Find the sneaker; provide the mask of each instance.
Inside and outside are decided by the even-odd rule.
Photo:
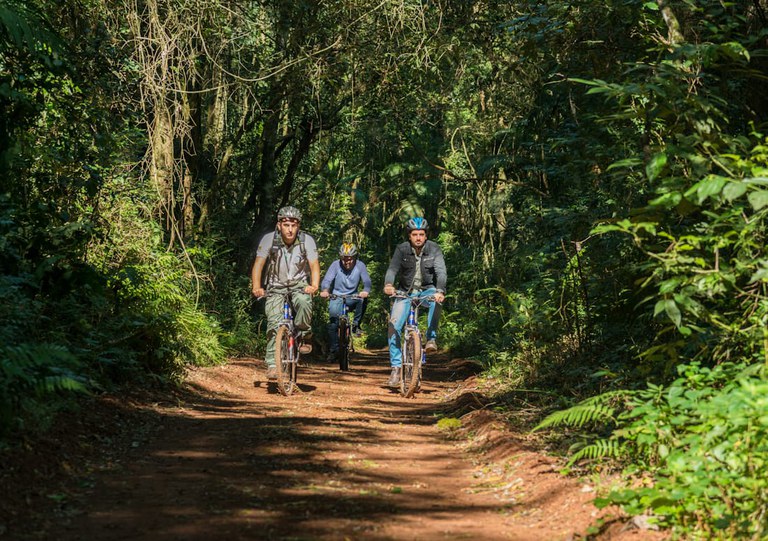
[[[277,380],[277,371],[275,366],[269,366],[267,369],[266,376],[268,380]]]
[[[305,355],[311,353],[313,349],[312,342],[313,338],[313,334],[310,330],[306,330],[301,332],[299,339],[299,350],[300,354]]]
[[[391,374],[387,384],[390,387],[399,387],[400,383],[401,376],[400,375],[401,371],[401,367],[397,366],[392,368]]]
[[[433,353],[437,351],[438,347],[435,340],[431,339],[426,342],[425,349],[426,353]]]
[[[329,352],[326,360],[328,361],[326,362],[335,362],[337,359],[337,352]]]
[[[353,325],[352,330],[352,335],[355,337],[361,337],[363,333],[362,328],[358,325]]]

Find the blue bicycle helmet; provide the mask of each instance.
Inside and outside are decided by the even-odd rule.
[[[407,223],[407,228],[406,226],[408,232],[415,230],[428,230],[429,226],[427,220],[422,217],[414,217],[409,219]]]

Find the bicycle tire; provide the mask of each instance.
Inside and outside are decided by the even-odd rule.
[[[350,338],[348,321],[344,318],[340,318],[338,328],[339,347],[338,352],[339,366],[340,370],[345,371],[349,370],[349,342]]]
[[[401,395],[407,398],[411,398],[418,389],[420,384],[421,364],[421,337],[417,332],[412,332],[407,335],[403,353],[400,388]]]
[[[286,396],[291,395],[296,386],[297,368],[296,347],[291,346],[292,337],[287,327],[281,325],[278,329],[275,339],[275,362],[277,373],[277,384],[279,392]]]

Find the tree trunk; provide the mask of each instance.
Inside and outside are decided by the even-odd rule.
[[[673,45],[684,42],[684,37],[681,31],[679,22],[671,8],[668,0],[656,0],[668,29],[668,44]]]
[[[277,174],[275,164],[278,142],[278,135],[280,123],[280,105],[281,99],[276,98],[271,105],[271,113],[264,122],[261,144],[259,150],[260,160],[259,174],[255,176],[250,200],[255,208],[253,227],[255,233],[265,228],[272,215],[275,196],[275,187]]]
[[[308,153],[317,131],[314,127],[312,120],[305,120],[302,124],[303,128],[299,143],[292,155],[285,174],[280,190],[281,194],[281,205],[289,204],[292,189],[294,184],[296,172],[301,162]]]
[[[149,172],[151,182],[157,191],[159,202],[159,213],[165,228],[169,233],[169,244],[173,244],[174,205],[173,198],[174,170],[174,143],[171,113],[164,100],[155,100],[154,115],[151,127],[151,144],[148,150]]]

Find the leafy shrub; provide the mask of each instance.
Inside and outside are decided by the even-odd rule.
[[[180,377],[186,364],[208,365],[220,362],[225,358],[225,350],[219,340],[220,333],[218,322],[203,312],[195,305],[194,294],[188,290],[190,285],[181,262],[171,253],[160,253],[148,262],[122,268],[115,276],[110,285],[116,294],[119,313],[128,318],[124,321],[132,328],[126,342],[141,353],[140,361],[144,369],[153,374]]]
[[[23,428],[25,420],[39,420],[50,411],[50,399],[52,395],[68,391],[84,391],[88,388],[85,378],[77,373],[78,365],[73,355],[63,346],[52,344],[32,344],[27,343],[14,346],[0,346],[0,436],[14,429]]]
[[[768,475],[768,383],[763,366],[725,363],[712,369],[694,364],[679,367],[680,377],[667,386],[650,385],[643,391],[619,391],[591,398],[567,410],[552,414],[537,427],[567,426],[582,428],[609,424],[613,429],[608,438],[596,439],[573,454],[570,462],[587,459],[594,460],[610,456],[621,459],[626,465],[627,475],[651,473],[652,481],[614,491],[595,501],[600,506],[619,504],[630,514],[653,514],[660,524],[710,539],[763,538],[767,534],[764,518],[768,512],[768,500],[765,480]]]

